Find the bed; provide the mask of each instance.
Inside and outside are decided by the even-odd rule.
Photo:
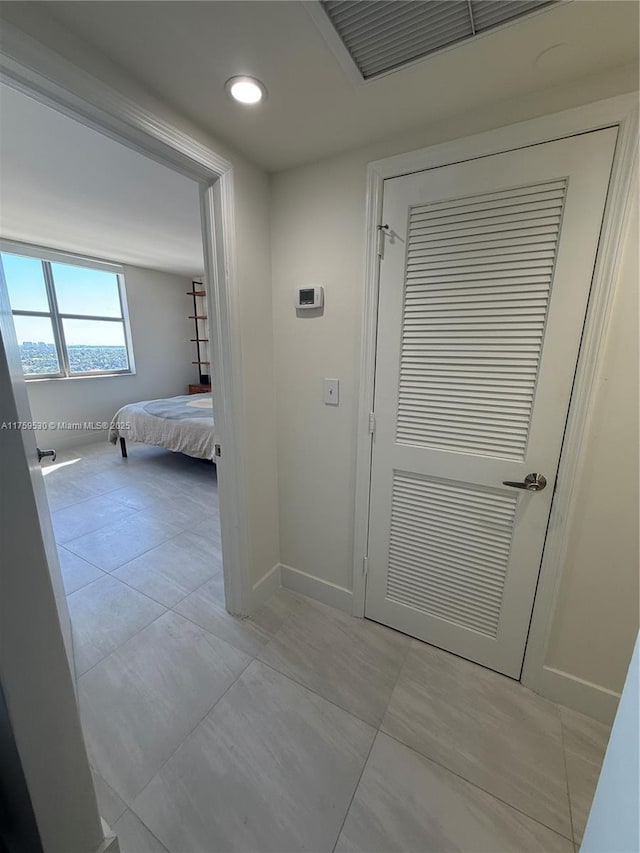
[[[216,440],[213,413],[212,397],[210,393],[188,395],[156,400],[144,401],[125,405],[116,412],[109,429],[109,441],[115,445],[119,442],[123,457],[127,456],[126,442],[131,441],[158,446],[194,457],[215,461],[215,448]]]

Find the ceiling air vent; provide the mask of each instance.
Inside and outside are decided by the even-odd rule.
[[[506,22],[558,1],[556,0],[321,0],[321,5],[363,78],[370,79],[397,69],[412,62],[498,26]]]

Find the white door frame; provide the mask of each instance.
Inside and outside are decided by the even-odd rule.
[[[364,616],[365,600],[372,449],[370,418],[374,403],[379,264],[379,244],[384,180],[486,156],[612,126],[619,128],[611,180],[560,463],[557,490],[554,497],[521,679],[523,684],[555,700],[578,707],[606,720],[613,716],[618,696],[574,679],[570,686],[566,677],[545,666],[547,645],[568,543],[569,517],[576,478],[592,413],[595,380],[609,321],[630,205],[635,187],[633,177],[638,155],[638,120],[637,95],[624,95],[554,114],[370,163],[367,170],[365,292],[361,347],[357,433],[353,598],[353,616]]]
[[[207,296],[212,348],[212,376],[214,404],[222,454],[217,462],[220,491],[220,509],[225,597],[227,609],[234,614],[248,615],[251,607],[247,474],[244,463],[243,444],[245,440],[241,349],[235,233],[234,175],[232,165],[217,153],[120,93],[91,76],[10,24],[3,22],[0,49],[0,81],[34,99],[200,183],[205,273],[208,281]]]

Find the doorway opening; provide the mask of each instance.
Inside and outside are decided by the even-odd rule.
[[[184,737],[184,731],[169,731],[172,715],[154,725],[135,715],[135,690],[149,687],[148,707],[171,707],[171,696],[162,694],[163,682],[148,684],[158,648],[175,656],[173,671],[187,673],[184,684],[170,684],[174,697],[184,691],[193,699],[187,711],[210,705],[211,679],[220,663],[212,648],[203,656],[203,644],[227,646],[219,636],[240,622],[227,611],[244,612],[243,570],[234,573],[243,521],[236,518],[238,500],[234,480],[234,445],[224,443],[231,426],[229,380],[232,344],[228,331],[227,216],[232,199],[208,165],[188,175],[171,163],[162,163],[3,83],[0,87],[4,119],[2,136],[3,200],[0,257],[3,296],[12,312],[3,342],[12,362],[23,366],[13,381],[21,405],[20,426],[32,434],[23,446],[43,496],[35,526],[43,540],[70,667],[76,681],[82,720],[102,813],[107,791],[127,802],[158,754],[146,755],[145,729],[165,743]],[[135,665],[141,667],[128,696],[126,678]],[[225,447],[223,472],[218,448]]]

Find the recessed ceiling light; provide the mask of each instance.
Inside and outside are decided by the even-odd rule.
[[[236,76],[231,78],[226,82],[225,87],[228,93],[238,102],[248,105],[252,105],[260,102],[266,95],[266,90],[263,84],[258,80],[254,78],[246,76]]]

